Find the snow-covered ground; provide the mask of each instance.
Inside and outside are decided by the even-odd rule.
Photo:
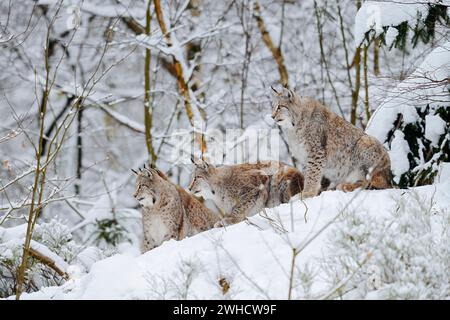
[[[206,299],[287,299],[290,292],[292,298],[393,298],[397,297],[450,298],[449,274],[450,258],[448,254],[450,210],[450,179],[443,176],[439,184],[405,190],[399,189],[345,193],[338,191],[327,191],[317,197],[304,201],[296,200],[259,214],[244,222],[222,229],[214,229],[180,241],[170,240],[161,246],[142,255],[133,248],[94,263],[88,273],[79,273],[76,265],[70,266],[71,279],[61,286],[43,288],[37,292],[22,295],[22,299],[171,299],[175,298]],[[298,252],[293,269],[293,248]]]

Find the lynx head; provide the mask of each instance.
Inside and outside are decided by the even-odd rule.
[[[150,168],[146,168],[145,164],[143,169],[139,168],[139,172],[131,169],[133,173],[137,176],[136,181],[136,189],[133,195],[142,207],[150,207],[154,206],[158,199],[160,195],[161,191],[167,184],[167,180],[163,173],[156,169]]]
[[[216,168],[212,165],[203,160],[195,160],[192,156],[190,160],[194,163],[195,167],[193,179],[188,188],[191,193],[196,196],[200,196],[206,199],[211,199],[215,198],[216,194],[216,190],[214,190],[213,181],[213,176],[215,172]]]
[[[282,87],[281,93],[272,87],[271,86],[272,92],[274,97],[272,105],[272,118],[276,121],[278,125],[285,127],[290,127],[294,126],[294,123],[292,113],[294,103],[297,102],[298,97],[292,90]]]

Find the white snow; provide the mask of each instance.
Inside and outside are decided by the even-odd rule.
[[[62,3],[66,6],[81,6],[82,11],[93,14],[100,17],[132,17],[136,19],[140,19],[144,17],[145,11],[141,9],[141,10],[121,4],[115,5],[109,5],[104,3],[100,4],[96,4],[95,1],[90,1],[86,0],[82,1],[74,0],[67,0]],[[59,2],[56,0],[38,0],[37,3],[39,5],[54,5]]]
[[[243,222],[226,228],[214,229],[180,241],[170,240],[159,247],[141,255],[131,252],[118,254],[94,263],[88,274],[70,280],[60,287],[51,287],[29,294],[23,294],[23,299],[146,299],[150,298],[165,299],[177,298],[200,299],[287,299],[288,293],[292,256],[292,248],[302,249],[296,259],[296,274],[309,273],[313,274],[313,280],[309,291],[311,296],[319,297],[327,293],[330,288],[325,280],[327,272],[322,266],[323,258],[337,252],[331,252],[329,247],[332,230],[336,229],[334,221],[337,217],[347,219],[347,212],[357,212],[358,216],[369,221],[378,220],[382,226],[398,209],[399,199],[403,199],[406,203],[418,194],[424,203],[431,203],[433,212],[450,209],[450,180],[444,184],[414,188],[408,190],[356,191],[352,193],[333,191],[324,192],[319,196],[302,202],[297,200],[280,206],[250,218],[249,223]],[[230,291],[223,296],[218,280],[224,277],[230,284]],[[292,297],[301,298],[300,288],[305,280],[296,279]],[[374,272],[375,281],[371,286],[374,291],[381,285]],[[376,248],[367,248],[375,257],[377,253]],[[441,234],[432,229],[434,237]],[[370,293],[370,297],[377,297],[377,293]],[[367,270],[377,269],[374,265]]]
[[[391,160],[391,169],[394,175],[394,180],[398,184],[400,176],[404,173],[409,170],[409,164],[407,156],[410,150],[408,144],[404,138],[405,136],[403,132],[397,129],[394,133],[394,138],[392,141],[391,148],[388,152]]]
[[[441,162],[439,166],[439,170],[438,172],[436,181],[440,183],[444,183],[445,182],[450,181],[450,163],[448,162]]]
[[[99,260],[103,257],[102,253],[99,248],[93,246],[89,246],[82,251],[77,255],[77,263],[81,266],[86,270],[90,270],[93,264]]]
[[[426,115],[425,118],[425,138],[426,138],[431,141],[433,146],[436,146],[438,143],[441,135],[445,133],[446,126],[446,122],[438,115]]]
[[[387,47],[390,47],[395,40],[398,34],[398,30],[397,29],[393,27],[389,27],[387,33],[386,31],[385,40]]]

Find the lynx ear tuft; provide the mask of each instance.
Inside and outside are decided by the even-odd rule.
[[[285,98],[290,100],[291,101],[292,101],[295,95],[295,94],[292,90],[285,87],[283,87],[282,96]]]
[[[151,178],[149,179],[153,178],[153,175],[150,169],[146,168],[144,170],[145,175],[149,178]]]
[[[195,162],[195,158],[193,154],[192,153],[190,159],[193,164],[197,163]]]
[[[202,169],[206,171],[210,168],[210,165],[206,160],[202,159],[197,159],[199,160],[195,161],[195,166],[198,168]]]
[[[271,89],[273,94],[277,95],[277,97],[280,93],[272,86],[270,87]]]

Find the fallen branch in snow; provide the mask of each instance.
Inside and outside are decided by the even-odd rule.
[[[32,257],[38,260],[52,269],[59,275],[66,280],[70,279],[69,278],[69,275],[64,271],[58,265],[55,260],[54,260],[50,257],[43,254],[36,250],[31,247],[30,247],[28,251],[31,257]]]

